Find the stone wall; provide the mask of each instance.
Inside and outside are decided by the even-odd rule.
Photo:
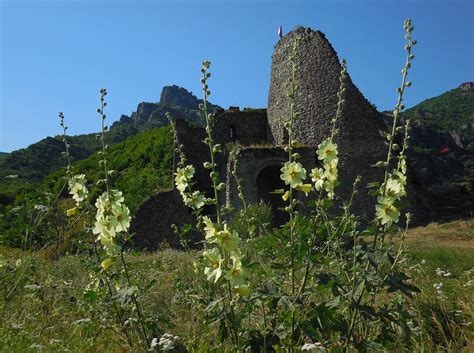
[[[236,107],[219,113],[216,117],[214,128],[214,134],[216,142],[224,145],[227,143],[238,143],[247,146],[264,142],[266,142],[267,136],[267,115],[265,109],[252,109],[246,108],[242,111]]]
[[[152,250],[156,250],[162,243],[166,243],[171,247],[175,249],[180,249],[181,247],[179,236],[171,228],[173,224],[180,226],[186,224],[190,224],[195,228],[195,218],[184,204],[177,190],[158,192],[142,204],[136,212],[130,227],[130,233],[136,233],[132,240],[132,245],[136,247],[145,248]],[[190,239],[190,245],[196,247],[198,241],[202,240],[202,235],[194,230],[187,234],[186,239]]]
[[[266,201],[270,201],[271,195],[269,199],[265,199],[264,195],[277,188],[284,188],[283,183],[280,179],[281,172],[279,170],[288,159],[288,154],[283,149],[278,147],[266,148],[246,148],[241,148],[237,157],[238,161],[238,169],[237,173],[238,177],[241,181],[242,190],[247,203],[252,204],[258,203],[262,198]],[[314,168],[317,162],[315,156],[314,148],[301,148],[296,150],[302,157],[300,161],[306,169],[309,176],[309,171]],[[238,197],[235,179],[231,177],[227,180],[226,191],[227,200],[234,208],[241,208],[242,204]],[[271,179],[264,189],[261,188],[263,180],[259,179],[261,172],[271,166],[276,167],[272,170]],[[281,185],[272,186],[278,183],[279,181]],[[232,167],[230,162],[228,168]],[[268,178],[270,174],[263,177]]]
[[[203,167],[203,163],[210,160],[208,146],[203,143],[203,140],[207,137],[204,129],[200,127],[191,125],[181,118],[176,121],[176,127],[179,143],[184,146],[183,151],[187,160],[187,164],[192,164],[196,170],[194,179],[196,183],[196,189],[210,193],[209,171]],[[176,154],[176,164],[179,160],[179,156]]]
[[[291,74],[291,67],[289,59],[294,41],[298,35],[302,38],[296,57],[297,64],[296,81],[299,87],[296,99],[296,111],[301,112],[301,116],[295,123],[296,138],[302,143],[311,146],[316,146],[330,133],[332,125],[331,121],[336,114],[337,96],[339,85],[340,64],[336,53],[322,32],[301,28],[290,33],[280,40],[276,46],[272,59],[271,79],[268,103],[268,119],[272,135],[276,144],[282,144],[284,140],[284,133],[283,124],[289,117],[288,79]],[[369,139],[378,135],[378,130],[383,127],[383,120],[378,112],[362,95],[348,76],[346,83],[345,104],[342,118],[338,121],[342,137],[348,136],[351,140]]]
[[[332,125],[331,120],[335,117],[337,106],[337,95],[339,84],[340,63],[335,51],[323,33],[306,28],[300,28],[283,37],[276,46],[272,59],[271,79],[268,106],[268,120],[272,138],[276,144],[284,143],[285,136],[283,126],[289,115],[288,80],[291,74],[291,67],[289,59],[296,36],[302,37],[296,58],[297,65],[296,82],[299,87],[295,101],[296,110],[302,114],[295,123],[295,132],[297,140],[306,145],[315,147],[330,135]],[[354,210],[357,214],[370,216],[373,212],[372,207],[374,200],[366,195],[367,191],[365,187],[368,183],[382,180],[382,172],[369,166],[386,158],[386,148],[378,131],[386,129],[382,116],[363,96],[348,76],[346,83],[345,102],[342,116],[338,122],[339,133],[336,137],[340,154],[340,179],[339,194],[348,198],[352,189],[352,183],[357,175],[361,175],[362,179],[360,193],[355,201]]]

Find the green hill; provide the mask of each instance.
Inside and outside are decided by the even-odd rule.
[[[15,183],[21,182],[28,183],[33,183],[41,181],[44,177],[55,170],[64,166],[65,160],[62,154],[64,151],[64,144],[59,136],[54,137],[48,137],[23,149],[14,151],[4,156],[0,157],[0,186],[4,187],[12,183],[13,178]],[[70,153],[73,161],[83,159],[98,151],[101,145],[100,141],[96,137],[96,133],[88,134],[67,137],[70,146]],[[110,131],[109,140],[109,144],[114,144],[122,141],[138,132],[133,126],[127,126],[123,125]]]
[[[110,147],[108,153],[109,168],[115,171],[110,180],[112,187],[120,189],[124,194],[127,204],[133,212],[142,201],[158,190],[169,187],[171,182],[172,154],[172,135],[169,127],[162,127],[140,133]],[[0,244],[7,244],[13,246],[18,246],[26,224],[30,223],[31,211],[35,204],[47,204],[46,199],[48,194],[53,195],[59,192],[64,181],[65,167],[48,175],[42,182],[32,186],[20,185],[18,194],[6,202],[7,196],[3,195],[4,203],[0,202]],[[96,185],[97,181],[103,177],[103,171],[99,164],[100,156],[97,153],[73,164],[73,173],[85,174],[91,189],[90,200],[94,200],[103,190]],[[42,243],[42,237],[49,234],[38,235],[37,243]],[[69,194],[65,190],[62,195],[68,199]]]
[[[418,122],[422,122],[426,126],[434,130],[439,133],[445,133],[450,135],[457,146],[466,150],[470,153],[474,153],[474,83],[470,82],[461,85],[457,88],[449,91],[441,95],[424,101],[409,109],[404,112],[404,116]]]
[[[170,186],[171,180],[172,158],[172,136],[169,126],[146,131],[133,136],[122,142],[111,146],[108,152],[108,168],[115,171],[110,179],[113,187],[121,190],[126,198],[126,202],[132,211],[146,198],[150,196],[153,192]],[[85,174],[89,184],[94,186],[91,193],[92,200],[101,192],[95,185],[98,180],[103,178],[103,169],[99,165],[100,156],[96,153],[87,158],[73,164],[73,173]],[[45,190],[58,189],[66,170],[63,168],[45,177],[39,188]]]
[[[411,140],[409,152],[409,171],[412,188],[412,198],[411,203],[416,220],[422,223],[471,217],[474,210],[474,83],[464,83],[459,87],[436,97],[424,101],[403,113],[403,118],[412,118]]]

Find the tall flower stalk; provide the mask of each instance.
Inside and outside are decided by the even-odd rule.
[[[403,103],[403,97],[406,88],[411,86],[411,82],[407,80],[408,73],[411,66],[411,61],[415,58],[412,53],[412,49],[416,42],[412,37],[413,27],[410,18],[404,22],[405,36],[407,43],[405,46],[406,56],[405,63],[402,72],[402,79],[400,87],[397,88],[398,97],[397,102],[392,114],[393,119],[390,133],[384,135],[388,141],[388,151],[386,161],[377,163],[378,166],[384,167],[384,180],[380,187],[377,200],[376,211],[376,222],[385,229],[393,224],[398,222],[400,214],[399,207],[400,198],[406,195],[406,150],[408,141],[409,121],[407,121],[404,130],[403,147],[398,154],[398,164],[394,167],[392,162],[395,157],[395,152],[400,150],[400,146],[395,142],[400,114],[405,107]],[[378,239],[378,231],[374,238],[373,246],[375,247]]]
[[[214,115],[208,111],[208,98],[211,93],[207,82],[211,75],[209,71],[211,63],[207,61],[203,61],[201,69],[202,76],[201,80],[203,95],[203,99],[200,108],[205,118],[205,128],[206,136],[203,142],[208,146],[210,161],[205,162],[203,166],[209,172],[212,188],[212,197],[208,197],[201,191],[195,189],[193,180],[195,169],[193,165],[186,165],[186,160],[181,145],[177,142],[177,150],[180,155],[180,159],[175,175],[175,184],[182,197],[185,204],[197,215],[200,226],[205,238],[203,257],[204,273],[212,288],[212,296],[218,296],[218,301],[223,301],[227,329],[235,350],[240,351],[239,320],[236,312],[237,298],[250,295],[250,289],[247,281],[248,273],[242,262],[243,258],[240,248],[241,239],[239,235],[223,218],[226,207],[220,204],[219,195],[226,185],[221,181],[216,162],[216,155],[222,152],[222,147],[213,140],[213,133]],[[203,214],[203,208],[205,204],[214,206],[214,220]],[[174,123],[172,123],[175,139],[177,139],[177,133]]]
[[[412,84],[406,79],[414,56],[411,51],[416,42],[412,37],[413,27],[409,18],[404,22],[405,36],[407,43],[405,47],[406,59],[402,72],[402,81],[401,86],[397,88],[398,97],[393,116],[391,131],[383,135],[388,142],[387,160],[378,162],[375,166],[384,168],[384,179],[377,192],[377,203],[375,207],[375,232],[372,244],[372,252],[375,251],[381,233],[382,237],[379,251],[383,253],[383,249],[385,236],[389,231],[398,232],[396,225],[400,217],[399,205],[401,198],[406,195],[406,151],[408,147],[410,121],[408,119],[405,126],[399,126],[398,122],[401,112],[404,108],[403,99],[405,88]],[[355,326],[361,315],[360,305],[367,290],[369,279],[361,276],[354,274],[351,298],[350,319],[347,331],[347,339],[344,343],[344,352],[347,351]],[[395,256],[392,261],[388,271],[381,280],[383,284],[391,275],[398,262],[411,214],[407,213],[405,230],[402,234],[401,241]],[[368,272],[371,264],[374,268],[373,276],[379,276],[381,265],[380,260],[372,264],[369,256],[363,271]],[[400,151],[400,147],[395,141],[397,131],[403,131],[403,146]],[[369,303],[371,307],[376,301],[377,290],[372,289],[370,295]],[[358,294],[356,288],[356,277],[362,277],[357,280],[361,289]],[[369,327],[367,323],[365,331],[368,336]],[[397,164],[393,167],[393,161],[397,157]],[[413,292],[417,288],[410,288]],[[399,151],[398,156],[394,154]],[[405,285],[402,281],[401,286]]]
[[[93,233],[98,235],[97,240],[100,242],[108,257],[100,263],[104,271],[107,271],[119,258],[123,268],[127,283],[129,287],[126,292],[130,297],[135,309],[140,330],[145,346],[149,346],[151,342],[149,341],[147,331],[144,325],[144,318],[135,293],[139,289],[132,284],[128,268],[123,252],[123,246],[127,240],[127,234],[130,223],[130,211],[124,202],[124,198],[121,191],[115,189],[111,189],[109,185],[109,177],[114,172],[108,168],[107,154],[108,146],[105,141],[105,134],[108,129],[105,124],[106,116],[104,110],[107,105],[105,98],[107,94],[107,90],[103,87],[100,91],[100,100],[101,106],[97,108],[97,112],[100,116],[101,120],[101,132],[99,136],[102,145],[102,149],[99,153],[101,156],[99,163],[103,168],[104,178],[98,181],[98,184],[105,184],[105,190],[97,199],[95,204],[96,208],[96,220]]]

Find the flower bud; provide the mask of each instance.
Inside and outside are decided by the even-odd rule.
[[[296,160],[297,159],[301,158],[301,155],[298,153],[293,153],[292,156],[292,158]]]

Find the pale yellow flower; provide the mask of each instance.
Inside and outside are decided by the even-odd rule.
[[[130,216],[130,212],[128,208],[125,204],[119,206],[115,205],[112,209],[112,214],[108,217],[109,223],[110,221],[111,226],[115,228],[116,232],[126,232],[130,226],[130,222],[131,218]]]
[[[103,238],[112,238],[116,236],[116,232],[115,229],[108,220],[104,218],[100,218],[95,222],[95,226],[93,230],[94,235],[95,234],[99,234],[98,239],[99,240]]]
[[[298,186],[297,185],[296,189],[305,193],[306,197],[312,189],[312,185],[310,184],[302,184]]]
[[[325,179],[324,172],[325,171],[321,168],[315,168],[311,170],[311,176],[312,180],[315,184],[315,189],[319,191],[323,187]]]
[[[333,182],[337,181],[338,177],[338,159],[336,158],[326,163],[325,161],[324,166],[324,177],[331,182]]]
[[[115,257],[109,257],[101,262],[101,266],[104,271],[106,271],[115,263],[116,259]]]
[[[236,286],[235,285],[233,289],[235,293],[243,297],[245,297],[250,295],[250,290],[249,285],[243,284],[245,285]]]
[[[397,199],[398,199],[405,194],[405,192],[404,187],[400,184],[399,180],[393,179],[394,178],[389,178],[386,183],[385,196],[390,198]]]
[[[98,211],[98,215],[100,213],[102,214],[107,213],[110,208],[117,207],[121,207],[121,205],[124,201],[124,198],[121,191],[117,190],[110,190],[110,192],[104,191],[97,199],[95,205]]]
[[[212,250],[204,251],[203,256],[207,262],[209,266],[205,268],[204,272],[206,275],[208,280],[216,283],[222,275],[222,271],[221,266],[223,260],[221,256],[218,248],[213,248]]]
[[[95,204],[95,206],[98,212],[96,213],[99,214],[99,213],[101,214],[105,213],[108,202],[108,196],[107,192],[105,192],[97,198]]]
[[[295,188],[299,185],[301,185],[306,177],[306,171],[300,163],[296,162],[286,162],[281,169],[282,174],[281,174],[280,178],[284,181],[286,185],[290,185],[291,188]]]
[[[80,205],[80,203],[86,199],[88,194],[87,182],[84,174],[77,174],[79,175],[75,175],[68,181],[69,187],[69,192],[72,196],[78,206]]]
[[[120,204],[123,202],[124,202],[124,198],[122,192],[114,189],[110,191],[111,205],[112,206]]]
[[[195,210],[202,208],[205,204],[206,199],[204,194],[198,191],[196,191],[192,193],[192,194],[185,197],[184,201],[187,206]]]
[[[245,280],[246,272],[242,265],[241,261],[238,257],[234,256],[232,256],[232,266],[227,272],[225,276],[226,279],[230,282],[232,286],[239,286],[245,284]]]
[[[403,173],[399,171],[398,171],[394,173],[394,175],[397,179],[403,189],[403,195],[405,195],[405,188],[407,181],[406,175]]]
[[[398,222],[400,214],[399,210],[393,204],[394,200],[390,198],[384,197],[386,198],[378,197],[378,203],[376,206],[376,217],[382,225],[390,226],[393,222],[394,223]]]
[[[178,167],[176,170],[175,177],[175,183],[177,188],[181,193],[185,191],[193,177],[195,172],[195,168],[191,165],[189,165],[182,168]]]
[[[77,207],[73,207],[75,208],[68,209],[66,212],[67,216],[70,217],[76,215],[78,210]]]
[[[226,250],[231,252],[236,250],[237,249],[240,242],[240,239],[236,231],[230,231],[227,226],[227,224],[224,224],[224,229],[218,232],[217,235],[217,242]]]
[[[103,237],[99,239],[106,252],[109,256],[116,256],[120,253],[121,249],[121,246],[115,243],[115,241],[113,238],[109,238]]]
[[[210,242],[212,243],[216,242],[217,238],[217,230],[215,226],[208,216],[204,216],[202,219],[205,226],[204,229],[205,235],[205,239]]]
[[[330,162],[335,159],[336,159],[338,154],[337,145],[332,142],[330,138],[328,138],[320,144],[318,146],[317,154],[319,160],[323,160],[325,162]]]

